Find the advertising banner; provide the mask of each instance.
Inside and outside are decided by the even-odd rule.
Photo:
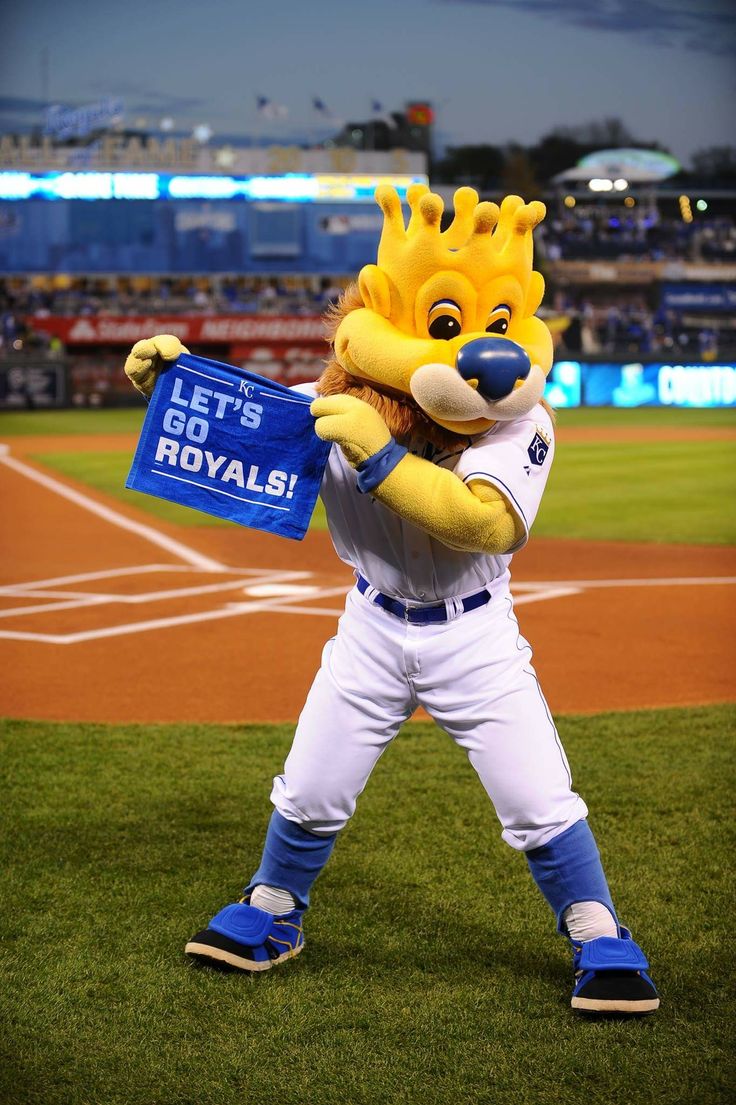
[[[709,363],[670,364],[660,363],[595,363],[575,361],[559,361],[554,364],[545,391],[545,398],[556,408],[583,406],[604,406],[628,408],[640,406],[721,407],[736,405],[736,365]]]
[[[142,338],[161,333],[175,334],[185,344],[224,344],[268,341],[325,343],[324,326],[320,316],[218,315],[137,315],[59,316],[34,314],[26,317],[27,324],[34,330],[58,337],[65,345],[117,344],[129,346]]]
[[[331,446],[317,437],[309,409],[311,400],[281,385],[232,366],[185,354],[161,373],[154,390],[126,486],[250,527],[300,540],[308,528]]]
[[[663,284],[661,291],[662,306],[670,310],[680,311],[733,312],[736,308],[736,286],[726,284],[693,283]]]
[[[67,401],[66,370],[64,363],[32,362],[13,363],[12,360],[0,366],[0,409],[22,409],[31,410],[64,407]]]

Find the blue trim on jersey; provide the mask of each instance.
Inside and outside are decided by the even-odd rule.
[[[258,884],[290,891],[300,909],[305,909],[309,904],[309,891],[331,855],[337,834],[317,835],[309,832],[300,825],[285,818],[275,809],[269,824],[260,865],[244,892],[244,896],[249,896]]]
[[[359,492],[366,493],[371,491],[383,482],[408,452],[406,447],[398,444],[393,437],[383,448],[357,466],[357,487]]]
[[[607,907],[618,925],[618,921],[602,866],[596,842],[587,821],[582,819],[544,845],[525,853],[533,877],[538,887],[555,913],[559,932],[566,934],[563,922],[563,916],[566,909],[577,902],[592,901],[599,902]]]
[[[510,488],[499,478],[486,472],[474,472],[462,478],[465,484],[472,479],[479,478],[491,483],[497,485],[505,490],[519,514],[524,525],[528,537],[530,527],[524,512]]]

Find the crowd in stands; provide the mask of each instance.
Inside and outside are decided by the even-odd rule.
[[[177,277],[74,277],[58,276],[7,277],[0,281],[0,311],[11,311],[20,316],[36,314],[75,316],[176,314],[211,315],[250,314],[314,315],[322,313],[341,293],[342,283],[331,278],[306,276],[266,277],[239,276]]]
[[[694,219],[689,223],[680,218],[662,218],[652,207],[641,205],[628,209],[624,207],[613,209],[605,207],[573,208],[560,215],[551,212],[535,233],[536,240],[548,261],[571,260],[639,260],[660,261],[672,259],[726,263],[736,262],[736,227],[729,218]]]
[[[104,316],[188,314],[193,315],[227,315],[245,313],[264,315],[318,315],[337,299],[347,279],[303,276],[267,277],[233,276],[211,277],[103,277],[30,276],[0,278],[0,352],[25,351],[58,355],[64,352],[58,341],[32,329],[25,320],[31,315]],[[594,289],[594,299],[579,290],[559,291],[547,297],[543,313],[567,322],[566,327],[557,326],[558,354],[668,357],[683,356],[708,360],[736,355],[736,328],[715,330],[710,322],[668,311],[658,305],[657,285],[650,285],[646,292],[616,287]],[[717,247],[724,252],[730,238],[720,236]],[[549,257],[549,239],[545,243]]]
[[[713,361],[720,357],[734,357],[736,353],[736,329],[714,329],[707,318],[701,320],[650,304],[647,297],[637,294],[627,297],[620,293],[613,299],[594,303],[577,293],[558,294],[555,300],[558,313],[570,321],[558,337],[557,356],[569,355],[576,358],[591,356],[599,358],[609,354],[613,357],[659,358],[664,361],[685,358],[701,361]]]

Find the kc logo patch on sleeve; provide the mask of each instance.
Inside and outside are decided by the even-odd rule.
[[[542,432],[538,429],[533,438],[527,450],[531,463],[536,466],[542,466],[547,456],[549,449],[549,442],[544,439]]]
[[[126,487],[177,503],[254,528],[297,539],[304,537],[314,507],[331,446],[317,437],[309,408],[311,400],[277,383],[235,367],[187,354],[161,372],[150,402]]]

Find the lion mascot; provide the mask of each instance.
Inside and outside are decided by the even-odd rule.
[[[225,906],[185,947],[189,955],[251,972],[267,970],[298,955],[304,946],[303,920],[313,883],[324,867],[380,755],[419,705],[464,749],[495,809],[507,845],[525,853],[531,873],[574,951],[573,1008],[590,1013],[652,1013],[660,1003],[645,957],[618,919],[583,802],[573,787],[568,762],[531,662],[532,650],[519,631],[509,587],[511,555],[525,545],[554,459],[554,426],[542,394],[553,359],[550,332],[537,315],[545,284],[532,265],[532,231],[545,215],[544,205],[508,195],[499,208],[465,187],[455,193],[453,221],[442,231],[443,202],[421,184],[408,189],[408,226],[397,194],[390,186],[377,189],[383,227],[376,263],[365,266],[327,318],[333,355],[317,384],[299,388],[311,397],[316,433],[332,447],[321,490],[335,550],[357,577],[335,637],[329,641],[297,725],[293,745],[271,794],[274,807],[260,863],[239,901]],[[133,384],[150,397],[159,370],[184,349],[175,337],[159,336],[137,343],[124,367]]]

